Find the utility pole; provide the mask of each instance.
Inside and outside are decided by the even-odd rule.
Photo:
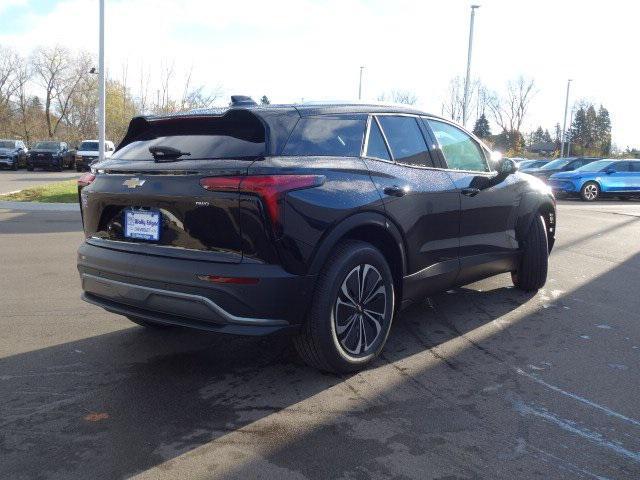
[[[470,26],[469,34],[468,53],[467,64],[466,77],[464,86],[463,109],[463,126],[466,126],[467,120],[468,101],[471,63],[472,54],[473,38],[475,11],[481,5],[471,5],[471,9]]]
[[[359,83],[358,98],[359,102],[362,98],[362,82],[364,66],[360,66]]]
[[[570,131],[568,135],[567,134],[568,139],[567,144],[567,157],[571,156],[571,145],[572,135]],[[570,115],[570,123],[569,121],[570,129],[572,124],[574,112],[574,108],[572,108]]]
[[[98,119],[99,151],[99,161],[104,160],[105,156],[105,77],[104,32],[105,10],[105,0],[99,0],[99,64],[98,68],[99,78],[98,86],[99,94]]]
[[[573,79],[568,79],[567,85],[565,105],[562,134],[561,145],[561,150],[560,157],[564,157],[564,149],[566,137],[566,124],[568,108],[570,88],[571,83]]]

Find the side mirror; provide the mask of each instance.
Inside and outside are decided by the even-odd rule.
[[[498,172],[500,175],[507,176],[516,173],[518,170],[518,166],[516,162],[508,158],[505,158],[499,161],[498,168]]]

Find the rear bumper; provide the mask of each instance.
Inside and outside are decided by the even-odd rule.
[[[78,250],[78,267],[82,284],[84,300],[117,314],[139,317],[149,321],[178,325],[205,330],[236,334],[261,335],[294,328],[300,324],[306,312],[306,307],[315,277],[291,275],[278,266],[251,263],[227,264],[171,258],[125,252],[99,247],[85,243]],[[200,279],[197,275],[211,275],[257,279],[257,284],[215,284]]]

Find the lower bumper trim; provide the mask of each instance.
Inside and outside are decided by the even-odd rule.
[[[83,298],[91,303],[98,304],[111,311],[119,308],[121,314],[139,316],[142,311],[153,321],[159,321],[174,318],[164,323],[180,323],[176,319],[212,324],[213,330],[225,325],[265,327],[285,327],[290,325],[286,320],[278,319],[267,319],[236,316],[228,312],[210,299],[202,296],[132,284],[85,273],[81,274],[82,286],[85,293]]]

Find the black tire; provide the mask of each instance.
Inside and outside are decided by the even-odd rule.
[[[520,289],[526,291],[535,291],[543,287],[546,282],[548,270],[548,240],[545,223],[542,216],[538,216],[534,220],[524,241],[524,245],[518,270],[512,273],[512,279],[515,286]]]
[[[597,200],[600,196],[601,191],[600,187],[598,183],[593,181],[590,181],[585,183],[582,187],[580,191],[580,195],[583,201],[591,202]]]
[[[148,321],[144,319],[138,317],[130,316],[126,316],[130,321],[139,325],[140,326],[147,328],[160,330],[164,329],[173,328],[173,325],[164,324]]]
[[[323,371],[338,373],[346,373],[361,370],[377,356],[383,348],[390,330],[394,312],[394,285],[392,273],[382,253],[370,244],[360,241],[351,240],[341,243],[327,261],[318,278],[309,313],[305,323],[294,339],[296,349],[303,360],[310,366]],[[352,288],[354,280],[358,286],[357,296]],[[341,299],[354,302],[352,306]],[[338,332],[342,322],[343,332]],[[360,350],[364,338],[364,348]]]

